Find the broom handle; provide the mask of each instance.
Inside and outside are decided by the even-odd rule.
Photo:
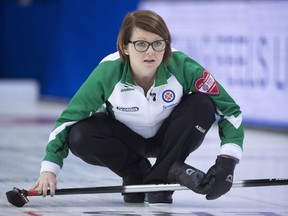
[[[188,188],[179,184],[148,184],[144,185],[138,185],[116,186],[91,187],[77,188],[73,188],[55,189],[55,195],[59,195],[80,194],[86,194],[109,193],[131,193],[148,192],[167,191],[188,190]],[[237,188],[244,187],[254,187],[269,186],[273,186],[288,185],[288,179],[281,178],[277,179],[276,178],[272,179],[260,179],[242,180],[234,181],[233,187]],[[27,192],[29,196],[38,196],[40,195],[37,190],[31,190]],[[47,193],[49,196],[50,192],[48,189]]]

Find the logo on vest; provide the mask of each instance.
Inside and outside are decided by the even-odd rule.
[[[125,112],[135,112],[139,111],[139,107],[116,107],[117,110]]]
[[[202,76],[197,79],[194,85],[195,85],[196,90],[202,93],[208,94],[211,95],[219,95],[220,92],[219,91],[218,85],[215,79],[208,71],[205,70],[202,72]]]
[[[123,86],[125,87],[121,89],[121,92],[134,91],[135,89],[134,88],[127,86]]]
[[[170,103],[175,99],[175,93],[171,90],[165,90],[162,94],[162,98],[165,102]]]

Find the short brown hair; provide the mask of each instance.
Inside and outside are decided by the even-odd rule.
[[[162,62],[166,65],[171,55],[171,36],[169,31],[164,21],[161,16],[152,11],[146,10],[139,10],[137,11],[131,12],[126,15],[124,19],[118,35],[117,42],[117,48],[119,52],[122,61],[125,62],[128,58],[124,52],[125,46],[127,46],[132,34],[133,29],[137,27],[141,29],[158,35],[167,41],[165,51]]]

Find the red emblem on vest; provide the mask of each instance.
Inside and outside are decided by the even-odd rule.
[[[201,77],[197,79],[194,85],[197,91],[201,92],[202,93],[213,95],[219,95],[219,89],[217,83],[215,79],[208,71],[204,70]]]

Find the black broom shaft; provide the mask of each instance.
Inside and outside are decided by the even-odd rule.
[[[288,185],[288,179],[280,178],[276,178],[272,179],[255,179],[247,180],[237,181],[233,183],[233,187],[254,187],[269,186],[273,186]]]
[[[110,186],[98,187],[76,188],[56,189],[55,194],[57,195],[80,194],[85,194],[106,193],[128,193],[145,192],[168,191],[183,190],[187,190],[189,189],[184,186],[182,186],[178,184],[159,184],[157,185],[153,184],[151,185],[147,184],[149,185],[139,185],[117,186]],[[276,179],[260,179],[244,180],[234,181],[233,186],[234,187],[254,187],[269,186],[273,186],[288,185],[288,179],[278,179],[274,178]],[[48,189],[48,196],[50,192]],[[28,191],[28,195],[29,197],[29,193]]]

